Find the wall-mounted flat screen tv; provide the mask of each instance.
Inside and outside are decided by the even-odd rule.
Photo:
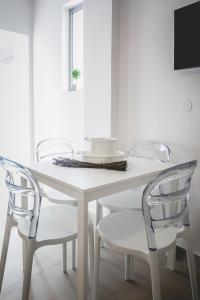
[[[183,7],[179,9],[175,10],[174,15],[174,69],[176,70],[180,69],[195,68],[200,67],[200,0],[190,5]]]

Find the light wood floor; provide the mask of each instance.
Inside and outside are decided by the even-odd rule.
[[[55,246],[45,247],[39,250],[35,256],[32,279],[32,284],[30,296],[30,300],[75,300],[76,271],[71,270],[70,264],[71,262],[70,244],[68,248],[69,255],[68,259],[69,271],[67,275],[62,272],[61,257],[61,246]],[[123,278],[124,274],[124,260],[122,255],[112,253],[106,249],[102,249],[101,270],[100,295],[99,299],[104,300],[148,300],[152,299],[150,281],[150,272],[147,264],[143,260],[135,259],[135,282],[125,282]],[[2,293],[0,299],[7,300],[19,300],[21,295],[22,273],[21,240],[18,238],[16,230],[14,230],[10,245]],[[161,283],[163,300],[187,300],[192,299],[188,274],[187,266],[184,260],[177,260],[177,272],[172,272],[163,268],[164,262],[162,258],[161,265]],[[200,287],[200,273],[197,271],[199,285]]]

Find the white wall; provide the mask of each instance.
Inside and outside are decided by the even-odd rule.
[[[32,67],[32,53],[31,49],[32,43],[32,0],[0,0],[0,62],[3,54],[1,53],[10,54],[10,59],[4,64],[0,63],[0,154],[9,158],[26,163],[30,161],[31,155],[33,136],[33,120],[32,99],[31,95],[32,89],[31,75]],[[5,224],[8,197],[5,185],[3,184],[5,175],[0,168],[0,195],[1,199],[0,206],[0,242],[2,238]]]
[[[35,144],[43,138],[59,136],[68,138],[72,143],[76,149],[81,149],[84,136],[110,136],[112,131],[111,110],[111,71],[112,29],[112,0],[84,0],[84,7],[84,95],[80,92],[67,92],[68,77],[65,84],[65,76],[67,67],[67,58],[63,53],[63,40],[66,53],[68,51],[66,46],[67,28],[67,19],[63,21],[63,5],[76,4],[78,1],[52,0],[34,0],[34,89],[35,121]],[[115,113],[115,125],[116,121],[117,112]],[[63,23],[66,28],[63,29]]]
[[[119,93],[119,136],[122,149],[127,149],[129,145],[138,141],[149,139],[164,141],[170,145],[174,154],[175,159],[179,161],[189,159],[200,158],[199,119],[200,121],[200,71],[173,71],[173,10],[196,1],[184,0],[121,0],[120,13],[120,38]],[[200,171],[198,170],[195,177],[192,198],[192,208],[191,221],[193,229],[195,250],[200,252],[200,240],[198,228],[200,227],[200,208],[199,193]],[[184,110],[184,102],[190,100],[193,104],[193,110],[189,113]]]
[[[1,109],[0,128],[0,154],[22,162],[27,162],[31,160],[32,126],[32,121],[31,108],[32,104],[31,100],[31,64],[30,66],[31,58],[32,28],[32,0],[18,0],[14,1],[8,0],[0,0],[0,53],[3,53],[6,48],[12,57],[9,63],[2,65],[0,63],[0,105]]]
[[[32,34],[32,0],[4,0],[0,0],[0,28],[3,29],[19,33],[30,35]]]
[[[111,136],[111,61],[112,39],[112,0],[85,0],[84,3],[84,136]]]
[[[29,40],[28,36],[4,30],[0,30],[0,105],[1,109],[0,126],[1,129],[0,134],[0,155],[17,160],[26,162],[30,160],[30,150],[31,146],[30,141],[30,118],[29,109],[30,105],[29,100]]]
[[[63,63],[62,38],[62,26],[63,6],[69,1],[57,0],[35,0],[34,3],[34,94],[35,116],[35,146],[42,138],[55,137],[63,137],[69,139],[76,149],[79,149],[82,138],[83,125],[82,124],[82,92],[67,92],[68,77],[64,78],[63,77],[64,72],[62,67]],[[67,28],[67,19],[66,19],[65,25]],[[66,87],[62,87],[65,83]]]
[[[118,93],[119,85],[119,65],[120,51],[119,53],[120,47],[120,0],[113,0],[112,3],[112,33],[111,40],[112,44],[111,63],[111,136],[118,138],[119,130],[118,118],[119,114],[119,91]]]

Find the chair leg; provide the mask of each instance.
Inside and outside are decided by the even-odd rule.
[[[99,235],[98,229],[96,229],[95,236],[95,245],[94,262],[94,273],[93,290],[93,300],[97,300],[98,298],[98,292],[99,280],[100,262],[100,249],[101,239]]]
[[[26,242],[26,250],[25,267],[24,272],[23,287],[22,296],[22,300],[28,300],[29,298],[30,287],[31,281],[32,266],[33,262],[33,257],[35,250],[35,240],[33,239],[28,239]]]
[[[190,280],[191,288],[192,292],[193,300],[198,300],[199,298],[198,293],[197,280],[196,275],[196,271],[194,259],[194,255],[192,249],[191,242],[190,238],[189,241],[186,241],[186,247],[187,257],[189,272],[190,276]]]
[[[103,217],[103,208],[100,204],[100,221]]]
[[[99,223],[102,216],[102,207],[99,203],[97,199],[96,201],[96,227],[97,227]]]
[[[67,244],[65,241],[62,245],[63,259],[63,272],[66,273],[67,273]]]
[[[12,225],[12,216],[8,215],[7,217],[5,229],[3,243],[1,255],[0,266],[0,292],[1,292],[3,280],[4,275],[5,267],[7,256],[8,249],[10,237]]]
[[[133,256],[129,255],[130,254],[125,254],[125,280],[128,281],[133,281],[134,279],[132,277],[133,260],[134,259]]]
[[[125,280],[128,281],[129,281],[130,277],[129,279],[130,267],[130,255],[126,254],[125,255]]]
[[[76,239],[72,240],[72,269],[75,269],[76,267]]]
[[[26,243],[23,239],[22,241],[22,251],[23,265],[23,273],[25,269],[25,265],[26,251]]]
[[[176,257],[176,244],[174,244],[172,248],[167,252],[167,268],[172,271],[176,270],[175,269]]]
[[[93,285],[94,269],[94,234],[93,225],[91,224],[87,225],[89,226],[89,234],[88,238],[89,246],[89,268],[90,282],[91,294],[93,290]]]
[[[99,203],[97,199],[96,201],[96,227],[97,227],[100,221],[103,217],[103,208]],[[101,244],[101,248],[104,248],[104,244],[102,239]]]
[[[151,276],[152,288],[153,300],[161,300],[160,283],[159,266],[158,256],[157,255],[157,251],[150,251],[149,258],[150,267],[151,271]]]

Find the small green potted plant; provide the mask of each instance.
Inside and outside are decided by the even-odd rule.
[[[72,72],[72,77],[76,82],[75,86],[75,90],[79,90],[80,88],[79,83],[80,85],[80,79],[81,73],[79,69],[73,69]]]

